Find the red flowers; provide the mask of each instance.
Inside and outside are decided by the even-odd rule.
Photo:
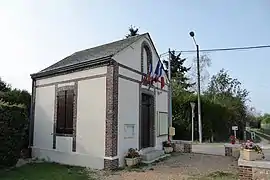
[[[236,139],[235,136],[232,135],[230,136],[231,144],[235,144]]]

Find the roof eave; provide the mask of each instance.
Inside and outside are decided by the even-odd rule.
[[[83,69],[83,68],[106,64],[112,61],[111,54],[110,56],[102,57],[104,58],[99,58],[94,60],[82,62],[74,64],[71,64],[67,66],[61,67],[54,69],[42,72],[35,73],[30,75],[32,79],[41,78],[43,78],[49,76],[55,76],[59,74],[76,70]]]

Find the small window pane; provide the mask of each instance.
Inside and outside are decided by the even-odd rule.
[[[57,133],[62,133],[64,131],[65,127],[65,94],[64,96],[61,92],[61,95],[58,95],[57,100]]]
[[[62,91],[58,92],[57,101],[57,116],[56,129],[56,133],[72,134],[73,132],[73,122],[74,96],[74,90],[64,90],[66,91]]]
[[[73,91],[69,91],[67,92],[66,103],[67,101],[66,106],[66,129],[72,130],[71,131],[72,133],[73,125],[73,117],[74,101],[74,96]]]

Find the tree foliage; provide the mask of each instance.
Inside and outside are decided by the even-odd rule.
[[[230,77],[230,76],[227,71],[226,71],[223,69],[221,69],[216,75],[212,76],[209,86],[206,92],[208,95],[212,96],[217,97],[217,96],[225,98],[226,97],[232,97],[237,98],[243,102],[245,102],[249,99],[247,99],[248,95],[248,91],[246,89],[242,89],[241,84],[241,82],[234,78]]]
[[[25,106],[21,105],[10,105],[9,103],[5,103],[2,101],[0,101],[0,145],[1,143],[0,150],[0,168],[14,166],[17,162],[20,156],[20,153],[25,144],[25,141],[27,141],[27,136],[28,120],[26,112]]]
[[[210,75],[208,71],[208,69],[211,65],[211,60],[209,55],[207,54],[202,54],[199,59],[200,63],[199,62],[200,78],[200,84],[201,90],[202,92],[206,90],[208,85],[210,81]],[[193,58],[192,65],[191,63],[191,68],[188,74],[188,78],[189,77],[191,82],[197,82],[197,58]],[[196,83],[190,88],[194,91],[197,91],[197,83]]]
[[[20,156],[21,149],[28,147],[28,118],[30,114],[31,95],[25,90],[14,89],[9,85],[5,82],[0,79],[0,145],[1,143],[0,150],[0,167],[13,166],[17,161]]]
[[[195,84],[188,82],[190,81],[188,77],[187,76],[187,72],[191,69],[188,67],[184,66],[184,62],[187,60],[185,58],[181,58],[181,53],[177,54],[176,53],[175,51],[172,51],[168,53],[170,53],[170,57],[171,75],[172,80],[174,83],[174,87],[178,86],[185,90],[187,90]],[[168,69],[168,61],[164,60],[163,62],[165,66],[166,69]],[[168,70],[165,70],[166,74],[168,75]]]
[[[232,133],[231,126],[236,125],[240,128],[239,129],[237,137],[243,138],[243,133],[248,116],[246,103],[248,99],[248,91],[242,87],[240,81],[230,76],[228,72],[223,69],[213,76],[201,96],[201,103],[203,140],[218,141],[227,141],[229,137]],[[197,107],[197,94],[186,90],[181,84],[174,80],[173,85],[173,124],[176,129],[176,139],[182,139],[191,140],[191,109],[190,102],[196,102],[194,123],[195,127],[195,138],[198,138],[198,130]],[[182,77],[186,75],[190,69],[184,67],[182,62],[176,65],[177,69],[184,69],[184,71],[175,70],[172,66],[172,72],[174,72],[173,78]],[[189,81],[186,79],[180,79],[184,82]]]
[[[10,104],[21,104],[25,105],[27,110],[27,114],[28,116],[30,115],[31,97],[30,93],[28,91],[24,90],[16,89],[17,88],[12,89],[12,87],[5,82],[0,80],[0,101],[1,99],[5,102],[7,102]]]
[[[131,25],[129,28],[129,32],[126,36],[126,38],[134,36],[139,35],[138,31],[139,33],[139,29],[134,26]]]
[[[11,90],[11,86],[6,83],[7,82],[2,81],[1,77],[0,80],[0,92],[6,92]]]

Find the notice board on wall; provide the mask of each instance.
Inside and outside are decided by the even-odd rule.
[[[167,135],[168,133],[168,113],[166,112],[158,112],[158,134],[159,136],[163,135]]]

